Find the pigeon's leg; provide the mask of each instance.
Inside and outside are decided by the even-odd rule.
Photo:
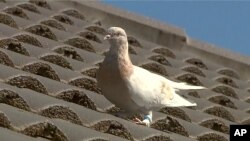
[[[149,127],[152,122],[152,111],[151,111],[146,115],[145,115],[143,120],[141,121],[140,119],[136,118],[135,119],[136,123],[135,121],[136,124],[145,125]]]

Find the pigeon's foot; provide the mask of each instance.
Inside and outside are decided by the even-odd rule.
[[[145,126],[150,127],[150,125],[152,121],[153,120],[149,117],[151,116],[146,115],[148,116],[145,116],[143,121],[138,118],[134,118],[135,123],[140,125],[144,125]]]

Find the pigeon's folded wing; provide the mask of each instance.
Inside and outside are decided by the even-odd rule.
[[[150,72],[146,70],[136,66],[134,66],[134,70],[132,74],[129,78],[128,80],[128,84],[130,91],[131,97],[134,101],[135,102],[142,107],[149,108],[155,107],[159,107],[162,103],[163,100],[168,100],[172,99],[174,90],[169,87],[164,81],[165,78],[159,75]]]
[[[148,109],[153,108],[167,106],[173,107],[180,106],[195,106],[195,103],[192,103],[175,93],[175,89],[170,86],[164,77],[161,76],[150,72],[142,68],[135,66],[134,67],[134,71],[128,80],[129,87],[131,92],[131,97],[135,103],[136,103],[142,107],[144,107]]]

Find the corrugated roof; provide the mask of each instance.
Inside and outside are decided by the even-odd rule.
[[[216,47],[212,45],[191,39],[182,29],[168,25],[96,2],[72,1],[45,1],[41,0],[19,1],[4,1],[0,1],[0,81],[0,141],[19,140],[64,140],[68,141],[89,140],[93,141],[108,140],[148,140],[176,141],[191,140],[216,140],[221,141],[228,140],[229,124],[250,124],[250,97],[249,58]],[[203,85],[209,90],[195,91],[182,91],[181,95],[197,103],[198,107],[190,108],[164,108],[159,111],[154,111],[153,123],[150,128],[135,124],[129,119],[124,119],[114,116],[113,111],[119,110],[103,96],[96,84],[96,71],[110,45],[102,40],[106,30],[109,26],[120,26],[128,31],[130,47],[130,55],[133,63],[137,65],[177,81],[183,81],[195,85]]]

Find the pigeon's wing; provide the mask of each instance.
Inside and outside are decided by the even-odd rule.
[[[142,68],[135,66],[134,65],[134,70],[132,74],[129,78],[128,81],[131,97],[135,103],[142,107],[149,108],[158,107],[162,105],[162,101],[165,100],[165,101],[169,99],[169,100],[173,98],[173,92],[174,90],[169,87],[164,81],[165,78],[159,75],[150,72]]]
[[[135,66],[134,67],[134,71],[132,75],[130,77],[128,81],[130,90],[131,97],[135,103],[136,103],[142,107],[144,107],[148,109],[166,106],[172,107],[183,106],[195,106],[195,103],[192,103],[175,93],[175,89],[170,86],[164,77],[161,76],[150,72],[142,68]]]

